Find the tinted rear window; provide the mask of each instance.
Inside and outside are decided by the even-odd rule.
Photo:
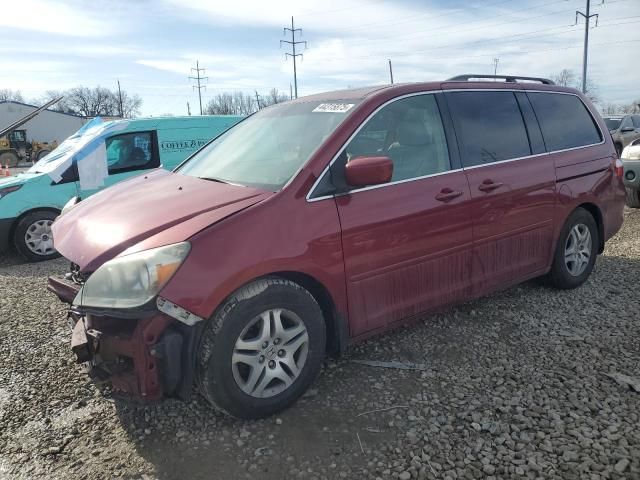
[[[531,155],[530,145],[521,112],[513,92],[494,92],[490,91],[482,92],[455,92],[446,94],[447,99],[455,125],[456,132],[461,146],[463,165],[467,167]]]
[[[547,151],[561,150],[600,143],[602,139],[598,129],[591,115],[578,96],[569,94],[549,93],[537,93],[528,93],[540,125],[546,146]]]

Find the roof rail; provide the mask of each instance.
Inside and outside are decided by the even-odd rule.
[[[460,75],[447,79],[447,81],[469,81],[473,79],[486,79],[503,80],[509,83],[517,82],[519,80],[538,82],[548,85],[555,85],[555,82],[549,79],[537,77],[533,77],[510,75],[496,75],[474,74],[463,74],[465,75]]]

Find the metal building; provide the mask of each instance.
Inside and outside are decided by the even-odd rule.
[[[19,128],[26,130],[27,136],[27,141],[31,142],[32,140],[51,143],[54,141],[61,142],[79,129],[88,120],[84,117],[50,110],[45,110]],[[7,126],[23,117],[37,108],[36,106],[14,101],[0,101],[0,128]]]

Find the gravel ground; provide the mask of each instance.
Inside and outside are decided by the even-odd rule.
[[[616,373],[640,378],[640,331],[637,310],[637,289],[640,284],[640,211],[627,211],[623,229],[608,245],[588,283],[576,291],[555,291],[533,282],[452,309],[353,348],[341,360],[328,360],[316,384],[300,402],[276,418],[249,422],[230,419],[213,412],[199,396],[186,404],[174,400],[147,406],[122,403],[102,396],[72,361],[64,307],[45,290],[46,275],[67,269],[64,260],[26,266],[14,257],[0,257],[0,478],[94,479],[113,478],[205,479],[258,478],[262,480],[292,478],[318,479],[509,478],[640,478],[640,393],[606,375]],[[424,370],[377,368],[351,362],[356,359],[424,363]]]

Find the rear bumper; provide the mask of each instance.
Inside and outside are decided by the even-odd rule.
[[[10,233],[12,226],[16,219],[14,218],[4,218],[0,220],[0,252],[8,250],[10,243]]]
[[[169,316],[157,311],[140,318],[119,318],[112,316],[99,316],[80,311],[75,307],[71,307],[68,316],[72,328],[71,347],[76,356],[77,363],[87,363],[90,378],[97,382],[110,384],[114,392],[133,400],[157,400],[167,396],[186,398],[190,396],[195,369],[195,349],[200,330],[198,326],[191,327],[175,320]],[[48,288],[64,302],[71,304],[80,287],[72,281],[58,277],[50,277]]]
[[[623,178],[625,187],[637,190],[640,190],[640,160],[626,160],[622,159],[624,170]]]

